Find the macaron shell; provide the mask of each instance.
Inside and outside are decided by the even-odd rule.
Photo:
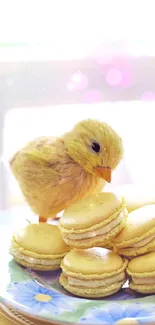
[[[83,280],[102,280],[105,278],[116,276],[121,273],[127,268],[128,260],[121,257],[110,251],[106,249],[101,248],[97,247],[99,248],[94,248],[86,250],[81,250],[81,254],[81,258],[78,257],[80,253],[80,251],[72,251],[71,254],[62,260],[61,265],[62,271],[68,276],[77,278]],[[84,260],[84,256],[86,256],[85,261],[86,259],[87,263],[81,262]],[[79,258],[80,262],[79,264],[76,258]],[[94,254],[94,259],[92,258]]]
[[[155,292],[155,285],[142,285],[134,284],[131,282],[129,286],[131,289],[137,292],[144,294],[154,294]]]
[[[145,187],[138,185],[126,184],[128,185],[122,185],[115,188],[114,191],[117,195],[120,195],[124,197],[126,204],[126,205],[128,212],[131,212],[143,206],[149,205],[151,204],[155,204],[155,186],[153,187],[152,185],[150,188],[150,185]]]
[[[44,223],[39,223],[41,224],[30,224],[28,225],[24,228],[16,232],[13,237],[13,241],[22,252],[23,250],[25,254],[34,256],[34,255],[47,257],[48,256],[60,256],[58,255],[63,254],[66,252],[70,249],[63,240],[61,234],[60,230],[57,226]]]
[[[61,273],[59,280],[60,284],[69,292],[77,296],[88,298],[99,298],[108,296],[113,294],[119,291],[124,283],[124,281],[123,281],[109,285],[108,287],[93,288],[89,289],[91,288],[78,287],[74,286],[68,284],[67,281],[66,277],[62,274]]]
[[[103,247],[103,248],[112,250],[113,248],[111,244],[110,243],[109,241],[108,243],[103,246],[102,245],[99,247]]]
[[[122,198],[110,192],[103,192],[98,194],[89,196],[79,201],[68,207],[65,211],[63,215],[60,220],[60,226],[69,230],[79,230],[91,227],[101,222],[106,222],[107,219],[120,210],[123,204],[122,202]]]
[[[64,240],[68,246],[70,246],[83,249],[86,248],[90,248],[96,246],[107,246],[109,243],[112,247],[111,240],[116,236],[117,236],[124,227],[126,222],[127,216],[128,215],[125,215],[123,220],[121,221],[119,225],[112,229],[106,236],[104,234],[102,237],[102,235],[90,238],[89,240],[74,240],[68,239],[66,234],[62,231],[62,235]]]
[[[130,213],[129,213],[126,224],[124,228],[113,240],[113,246],[119,247],[122,248],[128,247],[128,245],[132,244],[147,237],[152,234],[155,233],[155,204],[151,205],[150,205],[142,207]]]
[[[147,276],[151,274],[151,275],[155,275],[155,252],[152,252],[145,255],[140,256],[133,259],[128,263],[127,272],[129,275],[134,276],[142,277]]]
[[[22,259],[19,259],[14,257],[15,261],[20,265],[24,266],[24,267],[32,269],[38,271],[51,271],[60,269],[60,265],[45,265],[33,264],[33,266],[31,262],[31,264],[27,262]]]
[[[62,264],[65,268],[66,269],[76,273],[81,273],[86,275],[91,274],[98,274],[109,273],[117,271],[117,270],[122,268],[123,264],[123,259],[118,255],[109,250],[102,248],[98,247],[94,247],[94,248],[83,250],[74,250],[67,253],[63,260]]]

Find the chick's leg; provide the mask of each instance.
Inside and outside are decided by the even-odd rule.
[[[43,222],[46,223],[47,222],[47,218],[42,216],[39,216],[39,223]]]
[[[53,220],[61,218],[58,216],[60,215],[55,215],[53,216],[52,216],[48,218],[43,216],[39,216],[39,223],[42,223],[40,222],[45,223],[49,221],[47,220]]]

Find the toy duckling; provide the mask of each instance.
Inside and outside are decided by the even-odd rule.
[[[89,119],[78,122],[71,131],[58,138],[48,137],[41,137],[29,143],[15,154],[10,161],[11,169],[16,178],[28,204],[35,213],[39,215],[39,222],[45,221],[49,218],[54,218],[57,214],[65,209],[71,204],[90,194],[101,191],[106,181],[110,183],[112,170],[116,168],[123,156],[123,148],[122,141],[118,134],[107,124],[96,120]]]

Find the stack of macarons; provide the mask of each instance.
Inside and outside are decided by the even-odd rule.
[[[101,246],[103,251],[100,258],[106,265],[109,270],[109,277],[111,281],[110,271],[108,260],[104,261],[105,257],[110,253],[105,248],[109,247],[111,251],[115,252],[115,257],[124,258],[128,259],[128,265],[126,270],[129,280],[129,284],[132,289],[144,293],[146,292],[155,293],[155,287],[150,286],[155,280],[155,196],[151,195],[144,199],[140,200],[141,192],[136,206],[136,199],[133,205],[134,197],[128,196],[126,191],[127,202],[128,204],[127,209],[132,212],[128,213],[126,207],[126,201],[122,199],[120,193],[103,192],[99,194],[91,196],[76,203],[67,209],[60,220],[60,227],[64,241],[68,244],[78,249],[84,249],[80,252],[79,265],[75,270],[76,263],[73,265],[73,255],[76,259],[78,253],[70,252],[66,255],[61,264],[62,270],[62,274],[60,278],[60,283],[69,291],[75,294],[88,297],[97,297],[98,289],[102,297],[113,293],[111,287],[112,282],[106,282],[104,287],[97,287],[96,277],[92,284],[93,277],[91,273],[91,266],[90,269],[90,276],[91,282],[87,280],[88,270],[84,275],[84,265],[88,265],[87,258],[84,258],[88,252],[95,264],[98,266],[94,252],[89,249],[90,247]],[[142,260],[145,264],[147,260],[147,256],[151,259],[147,266],[147,270],[141,266],[141,271],[136,271],[136,265],[143,265]],[[111,264],[114,264],[114,259],[111,259]],[[115,278],[115,284],[118,284],[116,276]],[[72,254],[72,263],[69,255]],[[100,276],[97,271],[95,276]],[[108,291],[106,287],[106,283],[108,283]],[[136,187],[133,188],[136,194]],[[103,270],[101,275],[105,275]],[[81,283],[81,273],[83,281]],[[94,248],[96,251],[100,248]],[[99,266],[97,270],[101,270]],[[115,261],[115,266],[118,264]]]
[[[125,226],[123,230],[113,239],[111,244],[114,250],[118,254],[127,258],[130,260],[127,269],[127,273],[129,277],[129,284],[130,288],[138,292],[148,294],[155,293],[155,204],[151,204],[149,205],[143,206],[129,213],[127,221]]]
[[[77,202],[72,205],[65,210],[63,215],[60,220],[59,225],[64,241],[74,249],[67,253],[61,263],[62,273],[60,277],[60,283],[65,289],[75,295],[83,297],[96,298],[109,296],[120,290],[126,281],[126,269],[128,261],[127,259],[122,257],[108,249],[106,249],[111,247],[111,242],[120,232],[125,226],[128,215],[124,199],[122,197],[111,192],[104,192],[94,195],[92,195]]]
[[[103,192],[85,198],[75,203],[67,208],[60,219],[59,225],[41,224],[30,224],[22,230],[15,233],[13,237],[10,252],[18,263],[24,266],[37,270],[55,270],[61,267],[62,271],[60,278],[60,284],[69,292],[77,296],[93,298],[104,297],[115,293],[120,290],[128,277],[131,289],[144,293],[155,293],[155,286],[151,286],[155,278],[155,204],[149,204],[138,206],[128,214],[125,200],[119,193],[113,192]],[[147,255],[150,262],[146,265]],[[140,266],[141,262],[144,267]]]

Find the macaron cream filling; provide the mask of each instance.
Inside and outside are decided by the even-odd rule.
[[[60,264],[62,260],[62,258],[50,259],[40,258],[36,258],[29,256],[23,254],[16,249],[10,248],[10,254],[19,260],[23,260],[31,265],[31,264],[34,265],[45,265],[49,266],[56,265],[60,265]]]
[[[121,273],[115,276],[107,278],[105,278],[102,280],[83,280],[68,276],[67,275],[63,273],[65,276],[69,285],[73,285],[74,286],[91,288],[98,287],[102,287],[107,286],[116,282],[116,281],[119,282],[125,280],[125,272],[121,272]]]
[[[151,242],[155,237],[155,232],[154,234],[146,238],[141,240],[136,243],[135,242],[132,246],[131,244],[130,247],[142,247]]]
[[[65,236],[69,239],[76,240],[87,239],[102,235],[105,235],[110,231],[119,225],[124,218],[124,214],[122,211],[115,220],[113,220],[106,225],[101,227],[101,228],[93,230],[94,231],[90,231],[83,233],[79,233],[65,234]]]
[[[150,276],[152,277],[147,276],[139,278],[140,277],[134,277],[133,275],[132,280],[132,281],[134,284],[138,284],[139,286],[139,284],[143,285],[147,284],[152,285],[150,284],[155,285],[155,276]]]
[[[135,248],[142,248],[144,247],[145,249],[145,245],[150,244],[152,243],[155,238],[155,234],[153,234],[148,237],[146,237],[146,238],[136,242],[137,243],[131,244],[130,244],[126,247],[123,248],[122,246],[121,251],[125,253],[126,252],[130,249]],[[117,249],[114,250],[117,251]]]

